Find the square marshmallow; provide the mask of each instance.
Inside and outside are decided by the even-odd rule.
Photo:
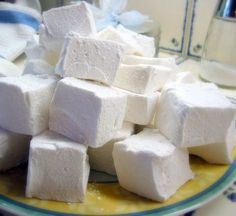
[[[141,53],[141,48],[136,42],[133,38],[128,37],[120,32],[115,28],[111,26],[108,27],[101,31],[97,34],[97,39],[102,40],[107,40],[112,41],[123,44],[124,46],[125,54],[134,54]]]
[[[229,129],[234,117],[236,110],[231,103],[220,91],[214,84],[178,84],[169,86],[163,90],[160,98],[156,121],[156,125],[165,136],[174,144],[179,147],[193,147],[210,144],[219,143],[224,143]]]
[[[132,192],[144,197],[161,202],[166,200],[174,194],[185,183],[194,177],[189,165],[189,157],[188,152],[184,149],[178,149],[173,145],[162,135],[156,129],[145,129],[144,131],[136,135],[134,135],[123,141],[118,142],[114,145],[113,156],[116,170],[119,182],[122,187]]]
[[[99,148],[90,148],[88,149],[89,161],[91,168],[97,171],[103,172],[107,173],[111,175],[116,175],[112,154],[114,143],[122,140],[127,138],[133,134],[134,130],[134,124],[128,122],[124,122],[123,125],[122,129],[118,130],[113,139],[101,147]]]
[[[32,36],[27,42],[24,52],[27,58],[27,60],[30,60],[39,59],[43,58],[43,54],[44,50],[43,46],[39,44],[39,39],[38,34],[37,36],[36,34]]]
[[[28,61],[35,60],[40,60],[44,61],[53,66],[54,66],[57,64],[59,57],[59,51],[51,50],[47,47],[46,49],[42,44],[40,44],[33,38],[27,42],[27,45],[25,49],[25,53]],[[63,43],[63,42],[64,41],[60,42]]]
[[[17,77],[22,75],[22,72],[16,65],[9,61],[2,58],[0,58],[0,78],[3,77]]]
[[[234,160],[233,150],[235,146],[236,142],[235,137],[236,133],[235,132],[235,127],[236,115],[235,118],[232,122],[230,128],[229,128],[224,142],[220,143],[211,144],[200,146],[189,148],[188,149],[190,153],[191,154],[196,155],[207,161],[208,163],[221,164],[231,164]]]
[[[57,80],[53,78],[47,79],[40,78],[36,76],[32,75],[27,75],[19,77],[8,77],[0,79],[0,125],[1,127],[16,133],[31,135],[36,135],[40,133],[48,128],[49,109],[49,105],[51,101],[56,84]]]
[[[117,42],[123,44],[125,49],[125,54],[136,55],[145,56],[143,55],[154,56],[155,54],[155,48],[154,39],[143,35],[140,35],[128,30],[124,31],[125,28],[115,28],[111,26],[109,26],[101,31],[97,34],[97,38],[101,40],[108,40]],[[147,39],[149,43],[151,43],[149,46],[149,51],[143,47],[144,44],[143,39],[146,43]],[[141,40],[143,41],[141,43],[140,39]]]
[[[194,83],[198,81],[197,77],[195,76],[194,75],[192,72],[179,72],[178,74],[177,72],[175,79],[173,80],[177,83]]]
[[[93,80],[101,82],[110,85],[112,84],[114,80],[124,52],[123,46],[117,43],[110,41],[104,41],[91,38],[85,38],[71,32],[65,40],[61,54],[60,59],[56,67],[56,73],[64,77],[73,77],[83,79]]]
[[[56,75],[54,71],[54,67],[49,64],[45,61],[41,59],[31,59],[26,62],[24,72],[23,70],[23,75],[29,74],[38,76],[39,77],[46,78],[51,77],[55,77]]]
[[[83,145],[74,142],[62,136],[52,132],[47,131],[42,134],[33,138],[30,145],[30,150],[28,170],[26,193],[26,196],[30,198],[34,197],[42,199],[69,202],[83,202],[85,199],[87,185],[90,168],[88,163],[87,148]]]
[[[142,94],[137,94],[127,91],[121,89],[115,88],[116,89],[126,94],[127,96],[127,105],[126,110],[125,121],[140,125],[147,125],[151,124],[155,116],[159,99],[160,95],[160,92],[156,92],[151,94],[141,95]]]
[[[0,130],[0,172],[5,171],[14,167],[25,161],[27,161],[28,155],[29,150],[30,136],[22,135],[1,129]]]
[[[170,68],[163,66],[141,65],[123,65],[125,64],[121,65],[116,75],[115,81],[113,85],[119,88],[130,91],[134,93],[141,94],[145,94],[152,93],[156,91],[161,89],[169,79],[171,79],[175,76],[176,72]]]
[[[95,83],[74,79],[76,78],[65,78],[59,82],[52,103],[51,102],[50,115],[49,128],[54,131],[64,135],[82,144],[88,145],[92,147],[100,147],[113,138],[117,130],[121,128],[122,126],[125,114],[127,100],[126,95],[115,90]]]
[[[51,9],[43,13],[42,18],[43,16],[43,23],[40,28],[39,35],[40,42],[45,48],[59,52],[60,52],[62,44],[63,44],[64,38],[68,32],[73,31],[78,33],[82,36],[86,37],[88,36],[92,36],[96,34],[96,27],[93,15],[90,9],[85,2],[80,3],[82,4],[76,4],[68,6],[60,7]]]
[[[153,65],[164,66],[172,68],[173,70],[177,72],[180,71],[179,67],[177,66],[174,58],[151,58],[138,56],[132,55],[127,55],[122,59],[122,63],[128,65],[137,65],[141,64],[148,65]]]
[[[145,35],[139,34],[135,32],[128,29],[121,25],[118,25],[116,29],[122,35],[128,39],[126,39],[131,45],[132,43],[138,48],[136,53],[134,54],[147,57],[154,57],[156,53],[155,39],[152,37],[147,36]]]

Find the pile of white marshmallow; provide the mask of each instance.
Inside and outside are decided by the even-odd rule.
[[[234,125],[236,109],[215,85],[198,83],[187,73],[179,72],[173,59],[165,58],[153,58],[155,51],[154,39],[128,30],[121,26],[107,28],[97,34],[92,13],[85,3],[53,9],[43,13],[43,21],[39,34],[39,43],[29,41],[26,51],[28,59],[23,75],[19,76],[2,74],[0,80],[0,127],[5,128],[0,131],[0,170],[4,171],[13,167],[25,160],[30,149],[29,157],[26,196],[68,202],[81,202],[85,200],[90,168],[113,175],[117,175],[120,185],[127,190],[150,199],[162,202],[172,196],[185,183],[194,177],[189,164],[189,151],[209,162],[223,164],[231,163],[235,131]],[[134,125],[139,125],[142,131],[134,135]]]

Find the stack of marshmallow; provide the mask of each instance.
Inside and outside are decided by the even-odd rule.
[[[178,68],[172,59],[153,58],[155,52],[154,39],[130,31],[121,26],[115,28],[109,27],[98,34],[95,29],[95,23],[91,12],[85,3],[53,9],[44,13],[39,36],[39,45],[34,41],[30,41],[26,50],[28,61],[22,76],[0,78],[0,126],[5,129],[0,131],[0,170],[5,170],[15,166],[26,159],[30,143],[26,196],[68,202],[81,202],[85,200],[90,167],[95,170],[118,176],[119,184],[126,189],[139,195],[158,201],[164,201],[174,194],[180,187],[194,176],[190,168],[188,148],[193,153],[213,163],[229,163],[233,160],[231,154],[234,141],[234,120],[236,110],[214,85],[196,83],[189,73],[178,73]],[[144,128],[140,133],[133,135],[135,125]]]

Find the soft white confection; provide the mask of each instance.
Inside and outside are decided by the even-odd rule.
[[[73,78],[65,78],[59,82],[50,108],[50,115],[49,128],[54,131],[70,138],[82,144],[88,145],[92,147],[99,147],[111,140],[114,136],[117,130],[122,128],[122,126],[125,114],[127,99],[126,95],[108,87],[94,83]]]
[[[96,28],[95,23],[92,12],[86,4],[86,3],[82,2],[81,4],[77,4],[56,8],[51,9],[43,13],[43,25],[41,25],[39,32],[40,42],[45,48],[60,52],[62,44],[63,44],[64,38],[68,32],[73,31],[78,33],[82,36],[86,37],[88,36],[92,36],[96,34]]]
[[[45,200],[53,200],[67,202],[83,202],[85,199],[89,173],[90,169],[88,161],[87,150],[86,146],[76,143],[62,136],[52,132],[48,131],[33,138],[30,145],[30,150],[27,181],[26,196],[30,198],[34,197]]]
[[[142,95],[140,94],[136,94],[131,92],[116,88],[118,90],[126,94],[127,96],[127,105],[126,110],[125,121],[140,125],[147,125],[152,124],[152,122],[155,116],[159,99],[160,97],[160,92],[156,92],[151,94]]]
[[[150,199],[161,202],[167,200],[185,183],[194,177],[189,165],[189,157],[188,152],[184,149],[179,149],[169,142],[164,136],[154,129],[145,129],[144,131],[136,135],[134,135],[123,141],[118,142],[114,145],[113,156],[118,179],[121,186],[129,191]]]
[[[133,54],[147,57],[154,57],[156,53],[155,40],[153,37],[151,37],[140,34],[137,33],[128,29],[121,25],[118,25],[117,28],[116,28],[119,33],[125,37],[127,42],[131,44],[132,46],[136,48],[135,53]]]
[[[159,128],[162,133],[174,144],[179,147],[193,147],[210,144],[220,143],[224,143],[229,129],[235,114],[236,110],[228,99],[220,91],[214,84],[197,84],[178,84],[169,86],[163,90],[160,98],[155,125]]]
[[[197,78],[194,76],[192,72],[181,72],[176,74],[175,82],[178,83],[193,83],[197,82]]]
[[[99,148],[90,148],[88,149],[89,161],[91,168],[97,171],[103,172],[107,173],[111,175],[116,175],[113,158],[112,155],[113,147],[115,142],[120,141],[127,138],[133,134],[134,132],[134,124],[128,122],[124,122],[123,125],[122,129],[118,130],[113,139],[101,147]]]
[[[117,42],[123,44],[125,49],[125,54],[130,55],[139,55],[143,56],[144,55],[143,50],[143,48],[133,36],[133,31],[132,34],[122,31],[111,26],[110,26],[101,31],[97,34],[97,38],[101,40],[108,40]],[[153,53],[152,53],[149,55],[153,55]]]
[[[173,84],[187,84],[194,83],[198,82],[197,78],[192,74],[194,73],[188,72],[180,72],[176,73],[175,77],[172,77],[174,78],[168,80],[166,84],[166,85]]]
[[[14,77],[21,76],[22,72],[16,65],[9,61],[2,58],[0,58],[0,78],[3,77]]]
[[[64,77],[73,77],[83,79],[93,80],[101,82],[110,85],[112,84],[114,80],[124,52],[123,46],[115,42],[109,41],[104,41],[91,38],[87,38],[81,37],[74,33],[70,33],[67,37],[64,44],[59,61],[56,68],[56,73]]]
[[[54,72],[54,67],[49,64],[45,61],[40,59],[31,59],[33,60],[28,60],[26,63],[25,68],[23,72],[23,75],[30,74],[35,75],[41,77],[46,77],[44,78],[51,77],[52,77],[56,75]]]
[[[138,56],[132,55],[127,55],[122,59],[122,63],[124,64],[131,65],[145,64],[146,65],[156,65],[170,67],[177,72],[178,71],[180,70],[178,66],[177,66],[174,58],[151,58]]]
[[[49,64],[54,66],[58,62],[59,56],[59,51],[57,51],[47,48],[49,47],[45,48],[43,45],[39,44],[35,38],[35,37],[30,40],[29,40],[25,49],[25,53],[28,61],[33,60],[38,60],[40,59],[45,61]],[[61,45],[63,42],[62,40]],[[53,44],[53,41],[52,42]]]
[[[139,53],[141,52],[141,48],[139,46],[133,39],[133,38],[128,37],[120,32],[115,28],[111,26],[108,27],[101,31],[97,34],[97,39],[104,40],[114,41],[120,43],[124,45],[125,53],[126,54],[134,54]]]
[[[24,51],[28,60],[35,59],[39,59],[43,58],[43,54],[45,47],[44,49],[42,45],[39,45],[39,43],[36,37],[32,37],[27,43],[25,50],[26,51]]]
[[[31,135],[36,135],[40,133],[48,128],[49,107],[57,81],[53,78],[47,79],[43,79],[33,75],[26,75],[19,77],[8,77],[0,79],[0,125],[1,127],[16,133]]]
[[[235,123],[236,117],[232,122],[227,134],[225,141],[225,142],[213,144],[210,144],[202,146],[193,147],[188,149],[190,153],[191,154],[196,155],[202,158],[208,162],[210,163],[221,164],[229,164],[233,162],[234,161],[233,150],[236,142],[235,137]]]
[[[134,93],[141,94],[145,94],[152,93],[156,91],[161,89],[169,79],[173,79],[173,77],[175,77],[176,72],[171,68],[165,66],[139,65],[126,65],[122,64],[117,72],[114,84],[113,85],[119,88],[130,91]]]
[[[14,167],[27,160],[28,156],[30,139],[30,136],[22,135],[14,133],[1,129],[0,130],[0,171],[5,171]]]
[[[63,43],[65,36],[59,37],[58,38],[54,35],[50,35],[48,32],[47,28],[44,23],[41,23],[39,27],[39,40],[40,46],[41,46],[45,49],[55,53],[55,55],[59,56],[60,53],[62,48]]]

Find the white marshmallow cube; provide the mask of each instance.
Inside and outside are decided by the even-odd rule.
[[[127,96],[127,105],[126,110],[125,121],[140,125],[147,125],[152,124],[152,122],[155,116],[160,96],[160,92],[156,92],[151,94],[142,95],[140,94],[136,94],[131,92],[116,88],[118,90],[126,94]]]
[[[178,83],[193,83],[197,82],[197,78],[194,76],[192,72],[179,72],[181,73],[177,73],[175,78],[175,82]]]
[[[83,202],[85,199],[87,185],[90,168],[88,163],[87,148],[83,145],[74,142],[62,136],[52,132],[47,131],[42,134],[33,138],[30,145],[30,150],[27,181],[26,196],[30,198],[34,197],[45,200],[53,200],[67,202]]]
[[[141,48],[136,42],[133,38],[128,37],[124,34],[123,34],[115,28],[111,26],[108,27],[101,31],[97,34],[97,39],[103,40],[107,40],[114,41],[120,43],[124,45],[125,54],[134,54],[141,53]]]
[[[29,40],[28,41],[26,47],[24,51],[28,60],[39,59],[43,58],[43,54],[45,49],[42,45],[39,44],[39,39],[37,35],[35,35]]]
[[[117,31],[126,38],[126,42],[133,45],[136,49],[134,54],[146,57],[154,57],[156,53],[155,39],[152,37],[147,36],[140,34],[137,33],[128,29],[121,25],[118,25],[117,27]]]
[[[136,33],[128,31],[123,31],[123,29],[119,28],[115,28],[111,26],[108,27],[101,31],[97,34],[97,38],[101,40],[108,40],[117,42],[123,44],[125,49],[125,54],[130,55],[137,55],[144,56],[142,55],[154,56],[155,52],[155,44],[153,43],[153,39],[146,36],[136,34]],[[145,41],[147,40],[151,43],[150,48],[150,49],[147,53],[147,49],[143,49],[145,48],[141,46],[144,44],[138,40],[138,38],[142,40],[143,38]],[[135,36],[139,35],[138,36],[138,37]]]
[[[122,63],[124,64],[131,65],[137,65],[141,64],[150,65],[156,65],[169,67],[176,71],[178,71],[180,70],[178,66],[177,66],[174,58],[154,58],[144,57],[132,55],[127,55],[122,59]]]
[[[176,72],[170,68],[163,66],[141,65],[124,65],[122,64],[119,69],[116,75],[115,81],[113,85],[119,88],[130,91],[134,93],[141,94],[145,94],[152,93],[156,91],[161,89],[169,79],[171,79],[175,76]]]
[[[188,152],[184,149],[178,149],[172,144],[161,134],[156,129],[145,129],[144,131],[136,135],[134,135],[123,141],[118,142],[114,145],[113,156],[119,182],[122,187],[141,196],[160,202],[164,201],[171,197],[184,183],[193,178],[193,174],[189,165],[189,157]]]
[[[40,44],[49,50],[53,50],[56,52],[60,52],[64,39],[64,38],[68,32],[73,31],[77,32],[82,36],[92,36],[96,34],[96,28],[94,19],[92,13],[90,9],[86,4],[87,3],[82,2],[81,4],[76,4],[68,6],[60,7],[51,9],[43,13],[42,18],[43,16],[43,25],[41,25],[39,33]]]
[[[30,136],[22,135],[1,129],[0,130],[0,171],[5,171],[14,167],[25,161],[27,161],[28,155],[29,150]]]
[[[171,80],[170,78],[165,85],[166,88],[166,85],[179,84],[189,84],[199,82],[195,76],[194,77],[193,73],[189,72],[179,72],[177,73],[176,74],[174,78],[173,76]]]
[[[101,147],[99,148],[90,148],[88,149],[89,161],[91,168],[97,171],[104,172],[111,175],[116,175],[113,158],[112,155],[113,147],[115,142],[120,141],[127,138],[133,134],[134,130],[134,124],[128,122],[124,122],[122,129],[118,130],[113,139]]]
[[[82,144],[88,145],[92,147],[100,147],[113,138],[117,130],[122,128],[123,121],[125,115],[127,99],[126,95],[108,87],[93,83],[72,78],[65,78],[59,82],[50,108],[50,115],[49,128],[54,131],[70,138]]]
[[[25,49],[25,53],[28,61],[35,60],[42,60],[53,66],[54,66],[57,64],[59,57],[60,52],[59,50],[55,51],[56,50],[49,49],[49,46],[45,47],[41,44],[39,44],[35,38],[33,38],[27,42],[27,45]],[[63,41],[59,43],[62,44],[63,42]]]
[[[214,84],[178,84],[172,85],[164,89],[160,98],[156,121],[155,125],[159,128],[162,133],[174,144],[179,147],[193,147],[210,144],[220,143],[224,143],[230,126],[235,114],[236,110],[231,103],[220,91]]]
[[[49,105],[51,101],[53,95],[57,80],[53,78],[49,79],[43,79],[36,76],[30,75],[27,75],[19,77],[8,77],[0,79],[0,126],[10,131],[17,133],[31,135],[36,135],[40,133],[48,128],[49,110]]]
[[[22,75],[22,72],[16,65],[9,61],[2,58],[0,58],[0,78],[3,77],[17,77]]]
[[[232,122],[227,134],[226,137],[225,141],[221,143],[211,144],[201,146],[193,147],[188,149],[190,153],[191,154],[196,155],[200,157],[210,163],[219,164],[231,164],[234,160],[233,150],[235,146],[236,141],[235,138],[235,123],[236,117]]]
[[[64,77],[72,77],[97,81],[110,85],[112,84],[114,80],[124,52],[123,46],[117,43],[110,41],[104,41],[91,38],[85,38],[81,37],[74,33],[70,33],[67,37],[65,41],[63,49],[61,53],[60,60],[57,65],[56,69],[56,73]]]
[[[46,78],[56,76],[56,74],[54,72],[54,67],[49,64],[45,61],[40,59],[31,59],[33,60],[28,60],[26,63],[24,71],[23,70],[23,75],[29,74],[39,76],[37,77],[42,77]]]

